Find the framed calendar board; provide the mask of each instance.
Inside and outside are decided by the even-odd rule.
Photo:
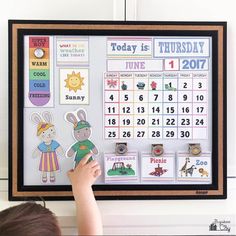
[[[199,199],[226,198],[226,22],[152,22],[32,21],[10,20],[9,25],[9,200],[43,197],[49,200],[72,199],[71,187],[66,172],[75,166],[90,151],[101,166],[103,174],[93,186],[94,193],[97,199]]]

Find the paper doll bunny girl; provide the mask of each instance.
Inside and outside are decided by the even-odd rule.
[[[96,155],[98,152],[97,148],[95,146],[89,139],[91,135],[91,128],[90,124],[86,121],[86,114],[84,110],[81,109],[77,111],[77,115],[79,119],[78,121],[76,117],[73,113],[69,112],[68,112],[65,117],[66,120],[74,125],[73,135],[77,142],[72,145],[67,152],[67,157],[71,157],[75,155],[75,160],[74,158],[75,164],[75,168],[85,155],[86,156],[90,152]],[[92,156],[89,160],[90,161],[92,160]]]
[[[56,141],[54,139],[56,135],[55,127],[52,123],[52,115],[48,112],[46,111],[42,113],[42,119],[41,117],[38,113],[34,113],[31,115],[31,119],[36,125],[37,123],[37,135],[41,140],[42,141],[33,152],[33,157],[41,157],[40,162],[39,169],[42,173],[42,182],[45,183],[47,182],[47,173],[50,173],[50,182],[55,182],[56,178],[55,179],[55,174],[54,172],[59,170],[58,156],[64,157],[65,155],[64,151],[60,144]]]

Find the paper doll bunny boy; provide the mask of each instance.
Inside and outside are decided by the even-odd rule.
[[[67,156],[72,158],[75,154],[75,167],[77,166],[84,156],[85,156],[89,153],[98,154],[98,151],[96,147],[89,139],[91,135],[91,126],[86,120],[86,114],[84,110],[83,109],[79,109],[76,113],[79,119],[77,119],[75,115],[71,112],[66,113],[65,119],[69,122],[73,124],[73,135],[75,139],[77,142],[72,145],[67,152]],[[92,156],[89,160],[90,161],[92,160]]]

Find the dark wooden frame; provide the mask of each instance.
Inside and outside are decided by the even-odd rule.
[[[70,186],[24,186],[23,179],[23,144],[24,131],[23,122],[23,90],[24,86],[23,81],[23,35],[27,35],[41,34],[45,35],[50,34],[56,35],[61,34],[65,35],[69,34],[82,35],[155,35],[157,32],[162,35],[193,36],[212,36],[212,62],[213,66],[212,71],[213,75],[212,92],[212,157],[214,161],[212,164],[212,184],[206,185],[123,185],[97,185],[93,187],[96,198],[105,200],[106,199],[219,199],[226,198],[227,194],[227,184],[226,179],[227,167],[227,133],[227,123],[226,76],[226,57],[227,49],[226,34],[227,26],[226,22],[128,22],[88,21],[39,21],[17,20],[9,20],[9,200],[38,199],[39,196],[49,200],[69,200],[73,199]]]

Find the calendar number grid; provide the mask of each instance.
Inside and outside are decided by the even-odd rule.
[[[205,72],[190,72],[166,71],[164,72],[131,72],[127,73],[123,72],[114,72],[104,76],[104,105],[105,109],[104,116],[104,133],[105,139],[138,139],[142,138],[151,139],[207,139],[207,99],[208,93],[207,86],[208,74]]]

